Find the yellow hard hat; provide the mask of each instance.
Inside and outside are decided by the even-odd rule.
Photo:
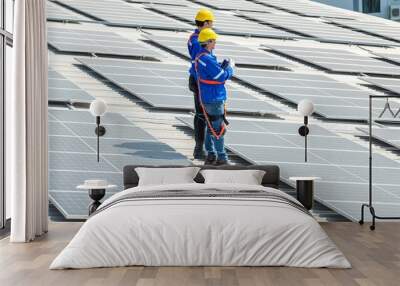
[[[206,9],[200,9],[197,14],[195,18],[196,21],[202,21],[200,22],[210,21],[214,21],[214,19],[215,19],[213,14],[210,10]]]
[[[209,41],[210,40],[216,40],[218,36],[211,28],[207,28],[202,30],[201,30],[198,37],[198,41],[201,43],[204,43]]]

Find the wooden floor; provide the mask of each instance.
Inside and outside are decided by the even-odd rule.
[[[322,223],[323,227],[344,253],[353,265],[353,269],[347,270],[323,269],[305,269],[277,267],[135,267],[81,270],[48,270],[48,266],[81,226],[81,223],[51,223],[49,234],[33,243],[25,244],[10,244],[7,238],[0,241],[0,286],[38,285],[43,286],[47,285],[58,286],[66,285],[71,286],[105,285],[168,286],[193,285],[193,286],[218,285],[234,286],[239,285],[245,286],[278,285],[298,286],[305,285],[347,285],[360,285],[364,286],[377,285],[387,286],[400,285],[400,223],[378,223],[376,232],[371,232],[367,225],[363,226],[353,223],[338,222],[332,223]]]

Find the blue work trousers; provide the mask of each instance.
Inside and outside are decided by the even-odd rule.
[[[224,146],[224,134],[218,139],[214,137],[208,125],[207,126],[207,131],[205,141],[205,148],[209,156],[215,155],[219,160],[227,160],[227,155]],[[223,124],[224,106],[224,101],[219,102],[211,103],[204,104],[205,110],[211,117],[220,115],[216,120],[210,121],[216,133],[219,134],[221,130],[222,122]]]

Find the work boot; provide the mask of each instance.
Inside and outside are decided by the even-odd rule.
[[[225,159],[220,159],[216,160],[213,164],[214,166],[229,165],[230,165],[229,161]]]
[[[213,154],[208,154],[208,155],[204,163],[204,165],[213,165],[216,161],[216,156]]]
[[[203,160],[205,157],[205,153],[203,149],[203,144],[199,145],[196,144],[195,148],[194,149],[193,155],[194,159],[201,160]]]

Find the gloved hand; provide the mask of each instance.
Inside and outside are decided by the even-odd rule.
[[[229,61],[230,60],[226,59],[221,63],[220,64],[220,65],[222,69],[226,69],[229,65]]]
[[[234,59],[230,58],[229,59],[229,63],[232,68],[235,68],[235,63]]]
[[[229,79],[233,76],[234,72],[233,68],[229,65],[226,69],[225,71],[227,72],[228,76],[227,78]]]
[[[227,66],[231,69],[231,73],[233,74],[235,69],[235,63],[233,59],[231,58],[229,58],[229,66]]]

